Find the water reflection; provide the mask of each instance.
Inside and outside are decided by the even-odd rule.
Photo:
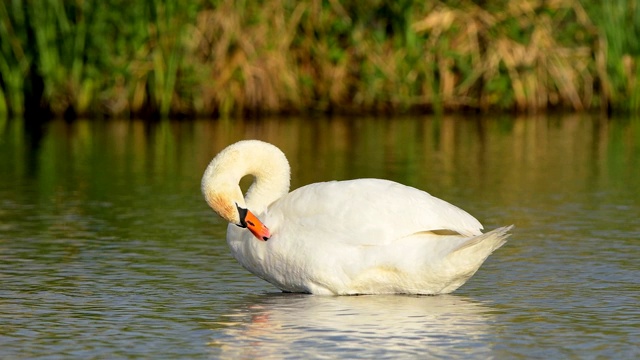
[[[530,201],[542,192],[567,193],[590,190],[595,186],[625,186],[629,179],[640,178],[640,146],[637,140],[640,135],[640,121],[614,121],[595,116],[573,115],[560,118],[548,117],[506,117],[491,119],[448,117],[413,117],[388,119],[372,118],[294,119],[272,118],[256,121],[204,120],[188,122],[168,121],[153,123],[133,120],[54,122],[38,127],[37,136],[27,122],[10,121],[0,128],[2,154],[12,154],[0,160],[0,170],[12,178],[38,179],[39,187],[51,193],[52,186],[64,184],[74,189],[104,185],[105,181],[116,180],[127,186],[171,181],[192,187],[212,157],[230,143],[247,138],[255,138],[274,143],[287,154],[292,165],[293,186],[297,187],[311,182],[372,176],[392,179],[440,193],[466,191],[498,201]],[[102,176],[102,166],[109,166],[116,176],[108,180]],[[637,182],[631,181],[638,191]]]
[[[488,307],[465,297],[448,295],[435,297],[386,295],[376,296],[329,297],[287,294],[250,296],[243,301],[243,306],[219,317],[210,327],[217,332],[210,345],[218,349],[223,358],[241,358],[298,357],[318,356],[358,358],[377,358],[406,355],[421,356],[476,356],[489,355],[492,346],[486,341],[492,329],[493,318]]]

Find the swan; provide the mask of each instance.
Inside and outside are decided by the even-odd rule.
[[[391,181],[373,178],[313,183],[290,192],[290,166],[284,153],[274,145],[257,140],[243,140],[228,146],[212,159],[202,178],[201,189],[206,202],[220,217],[229,222],[226,239],[234,258],[247,270],[285,292],[306,293],[322,295],[391,294],[395,293],[432,295],[449,293],[460,287],[474,274],[489,255],[505,243],[512,225],[481,233],[483,227],[479,221],[463,210],[423,191]],[[244,197],[239,185],[240,179],[248,175],[254,177]]]

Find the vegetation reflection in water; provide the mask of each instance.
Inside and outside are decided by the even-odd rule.
[[[0,312],[2,320],[0,354],[10,357],[34,357],[47,354],[94,356],[119,353],[123,356],[175,354],[249,356],[247,345],[256,353],[289,355],[318,353],[375,356],[414,354],[530,357],[535,356],[638,355],[636,341],[640,336],[637,324],[640,287],[637,280],[640,231],[640,121],[625,119],[614,121],[594,116],[574,115],[561,117],[474,119],[454,117],[395,118],[267,119],[260,121],[97,121],[53,122],[31,128],[22,121],[0,121]],[[225,225],[208,209],[199,192],[200,177],[209,160],[226,145],[244,138],[257,138],[276,144],[286,153],[292,165],[292,188],[316,181],[362,177],[387,178],[420,188],[474,213],[487,228],[515,222],[515,234],[466,285],[451,296],[434,298],[388,297],[321,298],[273,294],[277,290],[246,273],[229,256],[224,239]]]

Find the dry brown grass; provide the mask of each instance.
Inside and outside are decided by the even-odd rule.
[[[559,30],[565,17],[549,15],[562,12],[574,18],[584,36],[595,36],[596,31],[578,1],[571,0],[548,1],[509,1],[509,6],[501,12],[490,12],[467,1],[461,8],[452,8],[440,3],[425,17],[413,25],[416,32],[429,35],[426,46],[427,60],[438,64],[441,81],[439,89],[444,103],[450,107],[463,106],[478,107],[485,110],[496,106],[504,108],[503,97],[511,92],[517,109],[535,111],[552,106],[564,106],[579,110],[590,107],[593,99],[594,79],[597,75],[592,65],[594,54],[600,48],[583,45],[567,45],[558,40]],[[462,78],[454,65],[454,59],[449,53],[454,53],[468,60],[472,71],[466,78]],[[519,25],[515,32],[520,32],[523,38],[514,38],[513,22]],[[508,86],[503,78],[505,72],[508,76]],[[434,51],[429,49],[441,50],[444,45],[447,51]]]
[[[198,95],[193,104],[197,113],[239,113],[247,111],[273,112],[314,110],[371,111],[418,108],[475,108],[486,110],[497,108],[537,111],[551,107],[565,107],[577,110],[589,109],[593,104],[595,79],[604,75],[594,64],[594,59],[604,47],[596,35],[596,30],[577,0],[533,1],[529,0],[511,1],[500,12],[483,9],[468,1],[454,7],[438,2],[421,10],[409,30],[418,39],[411,43],[398,41],[398,36],[377,37],[367,24],[357,23],[337,1],[324,8],[317,2],[301,2],[288,9],[279,1],[266,1],[260,11],[237,11],[232,1],[226,0],[218,8],[201,11],[192,32],[190,46],[205,81],[200,81]],[[558,37],[567,35],[557,30],[570,22],[580,33],[569,35],[584,38],[584,42],[566,41]],[[335,33],[334,23],[345,22],[351,27],[348,34]]]

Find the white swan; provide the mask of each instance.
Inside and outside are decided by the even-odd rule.
[[[511,225],[483,234],[480,222],[464,211],[423,191],[390,181],[378,179],[363,179],[314,183],[289,192],[290,168],[285,155],[275,146],[258,140],[244,140],[228,146],[211,161],[202,178],[202,192],[207,202],[215,212],[230,223],[227,230],[227,241],[235,258],[249,271],[284,291],[329,295],[406,293],[413,294],[439,294],[452,292],[468,280],[491,253],[505,243]],[[256,178],[244,197],[238,182],[246,175]]]

